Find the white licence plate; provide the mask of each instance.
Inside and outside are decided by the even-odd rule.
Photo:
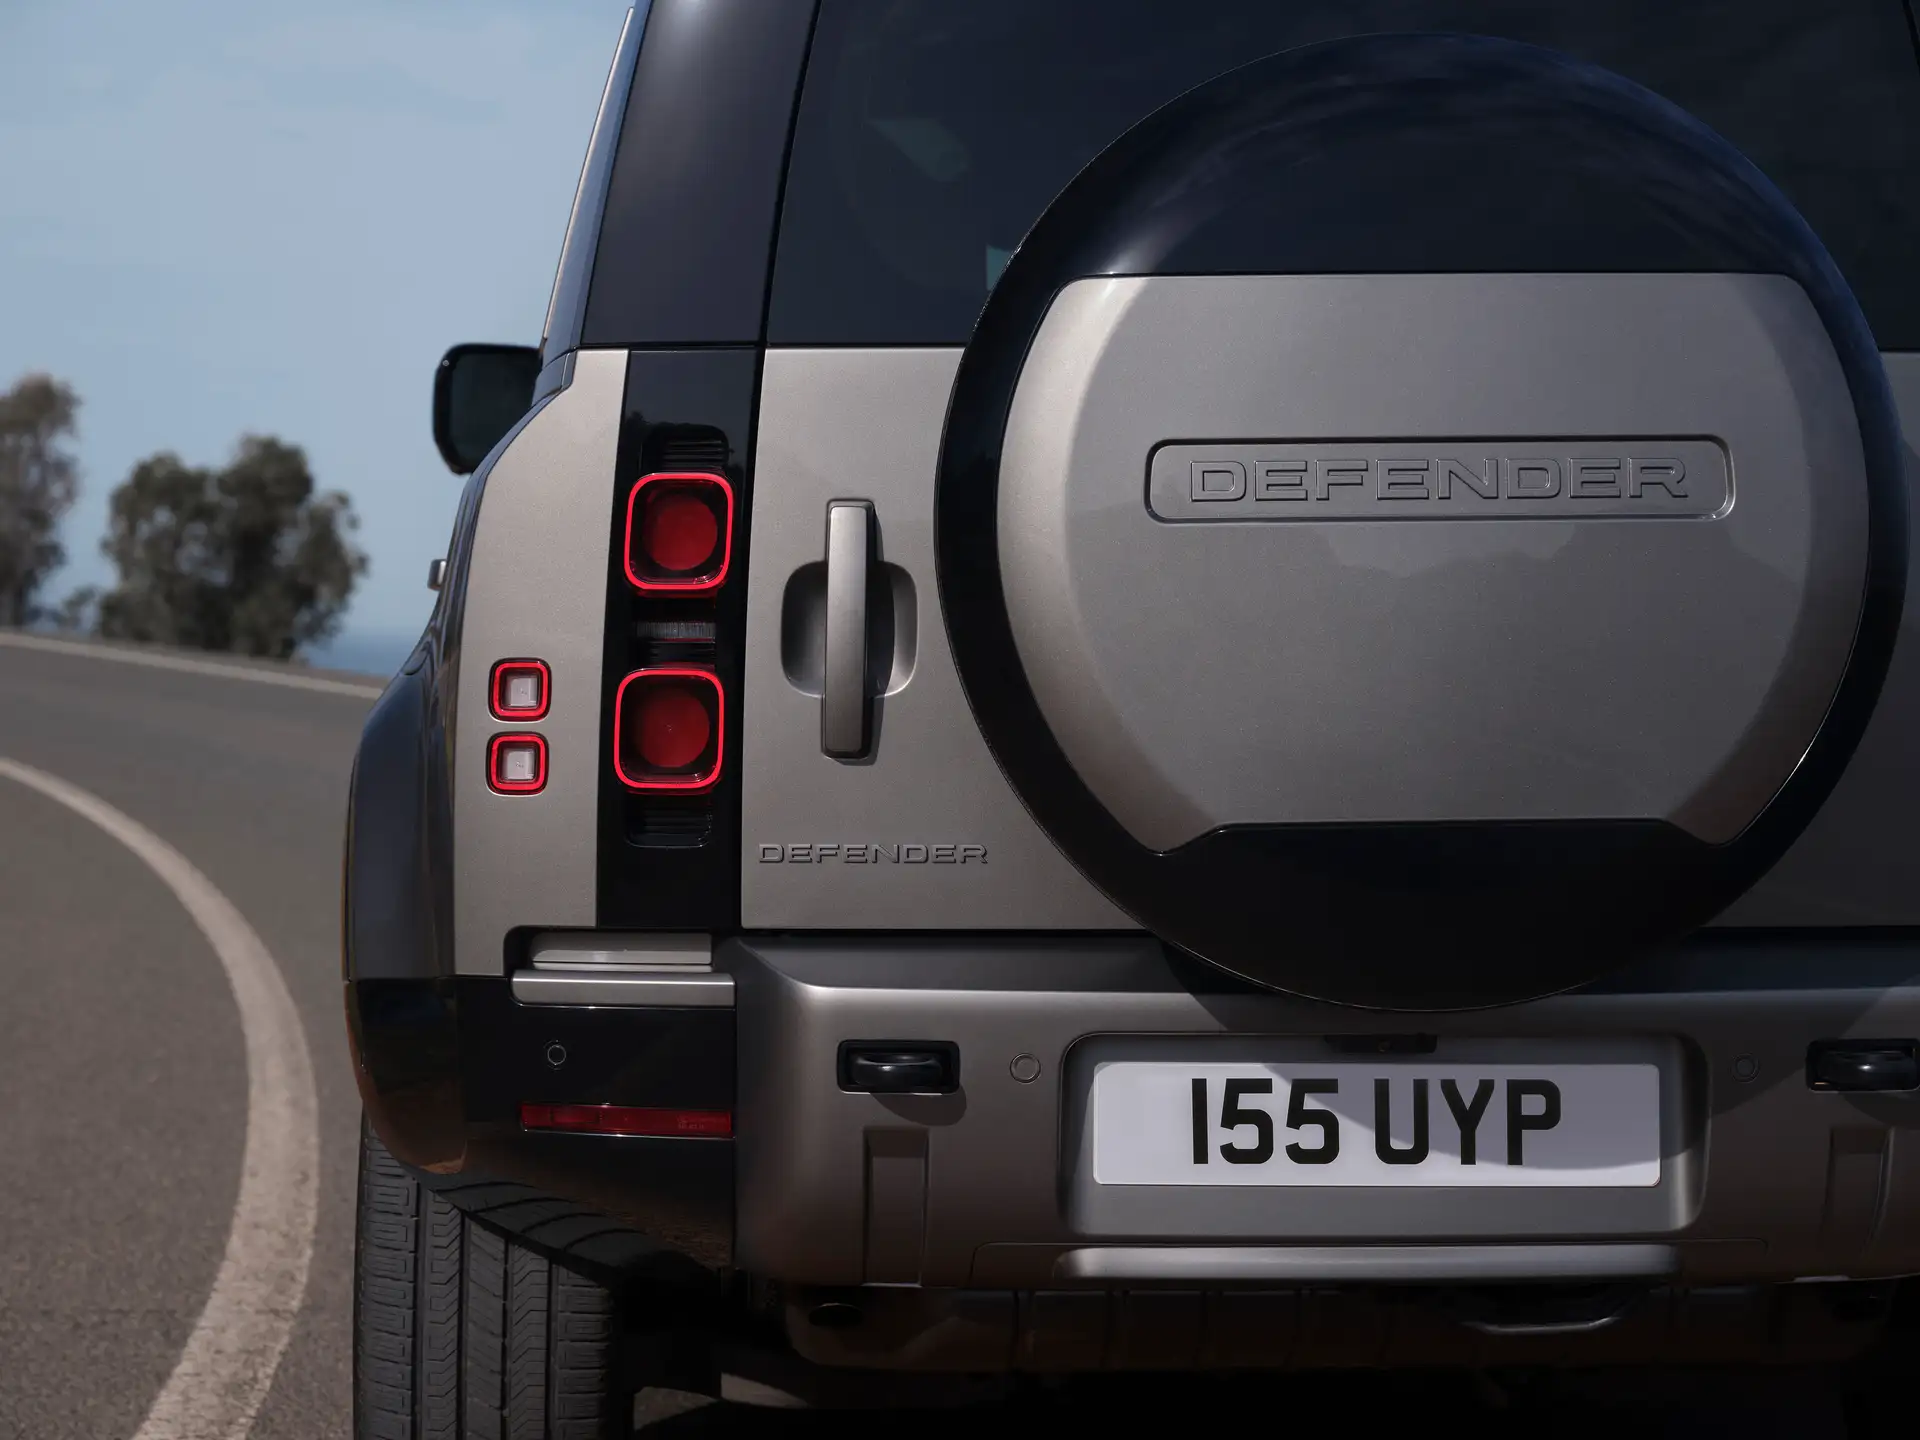
[[[1094,1179],[1104,1185],[1643,1187],[1658,1184],[1661,1166],[1659,1072],[1652,1064],[1318,1063],[1195,1063],[1108,1061],[1096,1065],[1089,1102]]]

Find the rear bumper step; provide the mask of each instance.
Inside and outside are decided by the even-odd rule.
[[[730,975],[710,972],[571,969],[542,969],[517,970],[512,977],[512,995],[524,1005],[658,1007],[733,1007],[734,981]]]

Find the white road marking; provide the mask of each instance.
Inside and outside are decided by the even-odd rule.
[[[314,1242],[318,1163],[317,1097],[303,1025],[274,958],[232,903],[178,851],[134,820],[85,790],[31,767],[0,757],[0,774],[63,804],[125,845],[165,883],[212,945],[235,997],[244,1037],[248,1077],[248,1111],[240,1184],[223,1258],[208,1298],[168,1380],[135,1435],[135,1440],[244,1440],[268,1390],[302,1304]]]
[[[376,682],[361,683],[154,652],[74,641],[0,630],[0,645],[97,659],[169,670],[369,699],[377,698],[384,688]]]

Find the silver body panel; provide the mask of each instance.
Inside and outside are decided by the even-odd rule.
[[[979,735],[954,673],[939,606],[931,544],[934,471],[957,350],[775,350],[768,354],[760,421],[746,678],[743,772],[743,923],[751,928],[1106,928],[1129,924],[1055,850],[1021,807]],[[1912,840],[1920,794],[1920,587],[1915,587],[1881,701],[1854,759],[1825,807],[1777,867],[1722,917],[1722,924],[1798,926],[1920,924],[1920,845]],[[799,566],[824,560],[825,504],[848,495],[874,499],[883,555],[916,596],[918,657],[904,691],[878,705],[879,739],[872,763],[841,764],[820,754],[818,684],[793,683],[781,668],[780,627],[784,588]],[[988,869],[816,861],[761,862],[759,846],[846,840],[984,842]],[[1884,357],[1907,434],[1920,436],[1920,354]],[[1909,508],[1920,554],[1920,502]],[[1920,468],[1909,442],[1909,480]]]
[[[994,764],[960,687],[938,608],[933,546],[934,477],[945,407],[960,353],[955,350],[775,350],[766,355],[758,421],[744,687],[742,777],[742,923],[749,928],[1023,929],[1128,927],[1132,924],[1088,884],[1035,825]],[[911,582],[916,632],[910,676],[874,704],[869,755],[845,762],[822,752],[822,703],[818,687],[791,681],[782,665],[782,608],[796,572],[825,561],[827,504],[844,498],[870,501],[879,559]],[[969,845],[985,854],[960,858]]]
[[[507,932],[519,926],[592,927],[596,918],[596,833],[601,729],[600,704],[611,498],[626,376],[626,351],[589,349],[576,355],[572,382],[531,415],[483,470],[463,621],[453,764],[455,954],[457,974],[500,975]],[[549,754],[546,787],[536,794],[497,795],[488,785],[484,769],[488,737],[508,731],[536,731],[546,738]],[[541,658],[551,671],[550,710],[539,722],[497,721],[490,715],[488,690],[493,663],[510,658]]]
[[[998,493],[1001,571],[1016,643],[1038,703],[1079,776],[1138,841],[1166,850],[1223,825],[1662,818],[1711,843],[1732,839],[1767,804],[1813,740],[1843,673],[1864,594],[1867,488],[1851,396],[1821,322],[1800,288],[1781,277],[1689,275],[1435,275],[1127,278],[1080,281],[1060,293],[1032,345],[1009,418]],[[1202,484],[1196,454],[1258,467],[1265,440],[1277,480],[1315,453],[1302,509],[1279,498],[1179,502],[1173,467],[1149,459],[1173,441]],[[1584,462],[1590,487],[1633,493],[1646,463],[1676,469],[1686,451],[1706,513],[1582,514],[1568,492]],[[1499,519],[1440,502],[1413,459],[1500,467]],[[1412,502],[1377,495],[1378,457],[1398,457]],[[1731,456],[1732,488],[1707,458],[1720,446]],[[1196,523],[1225,502],[1238,523]],[[1551,489],[1561,518],[1527,497]]]

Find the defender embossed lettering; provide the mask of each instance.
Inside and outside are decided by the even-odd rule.
[[[762,842],[755,847],[759,864],[987,864],[987,847],[980,844],[901,842],[816,842],[782,843]]]
[[[1167,443],[1155,448],[1149,462],[1148,509],[1157,518],[1167,522],[1453,519],[1716,519],[1729,512],[1734,499],[1726,449],[1715,440],[1658,438],[1606,440],[1455,440],[1428,442],[1241,442],[1214,444]]]

